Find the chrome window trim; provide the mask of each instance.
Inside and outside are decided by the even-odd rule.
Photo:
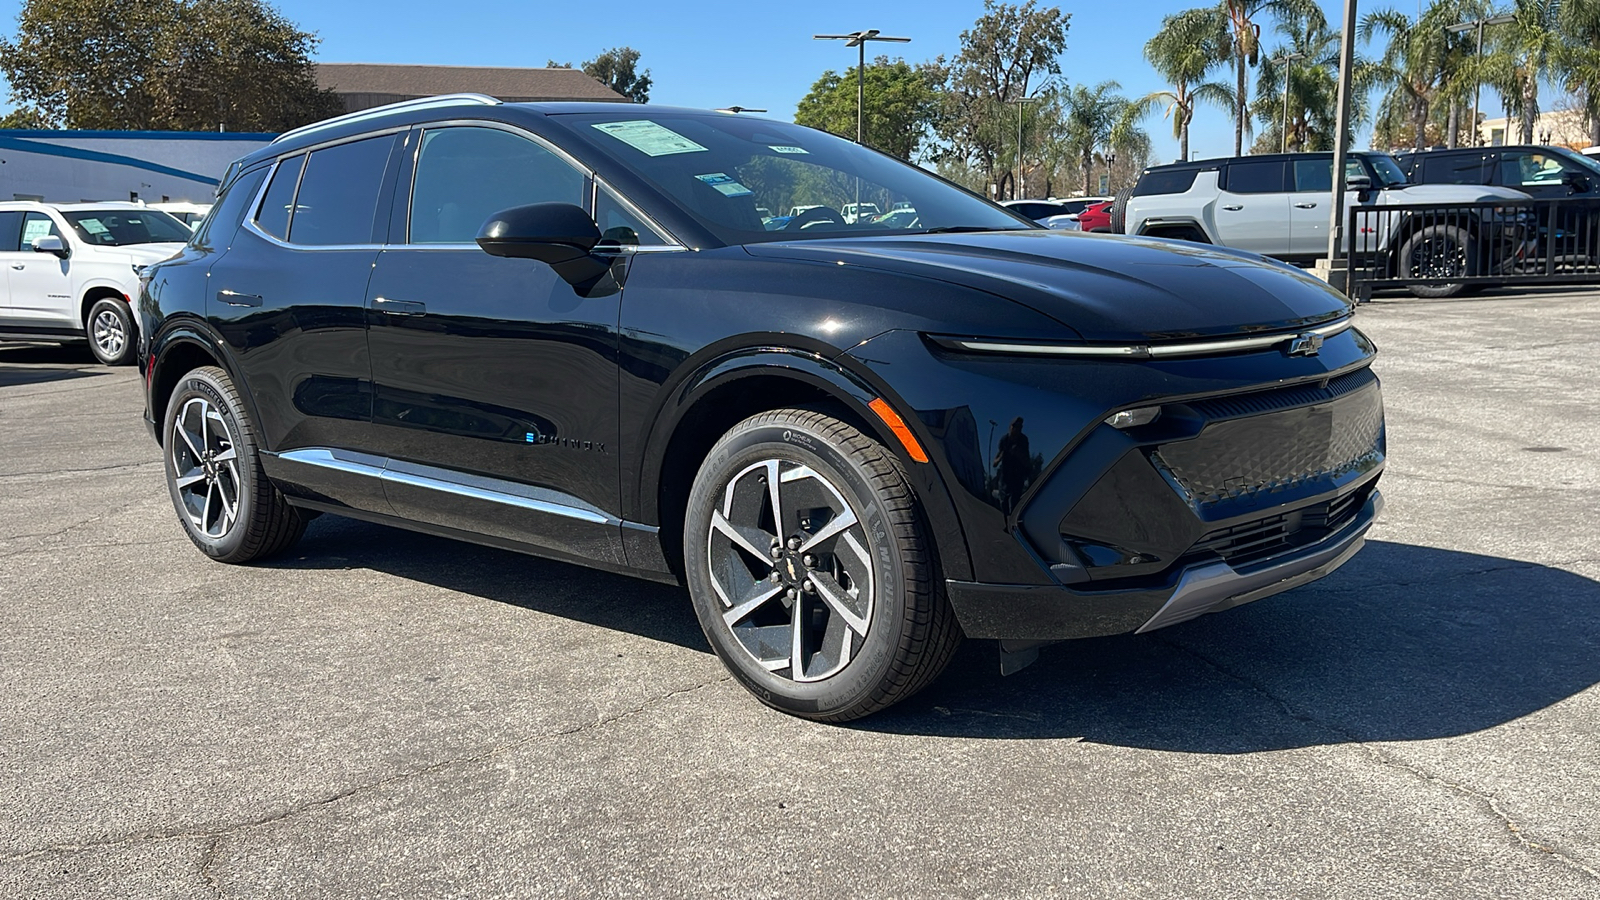
[[[590,208],[591,216],[598,222],[597,214],[600,190],[605,190],[632,214],[648,227],[652,229],[663,242],[659,245],[653,245],[654,249],[648,249],[640,244],[634,252],[659,252],[659,249],[688,249],[671,232],[664,228],[652,217],[647,214],[635,203],[607,181],[596,174],[592,178],[591,204]]]
[[[282,162],[290,158],[304,155],[307,161],[298,176],[292,201],[297,208],[298,195],[312,152],[362,140],[398,134],[410,130],[412,126],[408,125],[353,136],[330,141],[289,152],[275,159],[268,174],[250,207],[251,211],[242,226],[267,242],[286,249],[305,251],[381,250],[387,245],[380,243],[371,243],[336,245],[311,245],[295,244],[267,233],[256,225],[260,208]],[[287,229],[292,232],[294,214],[292,209]]]
[[[421,110],[459,106],[494,106],[503,105],[503,101],[482,93],[463,92],[401,101],[365,110],[359,110],[292,129],[277,136],[271,143],[275,144],[304,134],[379,117],[404,110]]]
[[[1269,348],[1313,333],[1325,339],[1353,328],[1353,317],[1348,316],[1331,324],[1295,332],[1170,344],[1134,344],[1112,345],[1072,344],[1044,344],[1003,340],[992,340],[935,336],[933,340],[945,347],[978,353],[1109,359],[1155,359],[1203,356]]]

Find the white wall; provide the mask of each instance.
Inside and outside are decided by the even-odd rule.
[[[231,162],[270,142],[272,135],[243,134],[154,132],[32,131],[0,130],[0,200],[41,198],[49,202],[128,200],[133,193],[146,202],[175,201],[211,202],[217,182]]]

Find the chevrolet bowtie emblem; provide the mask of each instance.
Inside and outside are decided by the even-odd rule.
[[[1306,357],[1318,355],[1324,342],[1324,337],[1319,334],[1308,332],[1292,338],[1286,354],[1291,357]]]

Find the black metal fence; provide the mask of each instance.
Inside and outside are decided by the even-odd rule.
[[[1374,289],[1396,287],[1444,296],[1475,286],[1518,284],[1569,284],[1600,283],[1600,197],[1352,207],[1348,224],[1348,294],[1366,300]]]

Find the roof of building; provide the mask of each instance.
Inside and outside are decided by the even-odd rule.
[[[472,92],[487,94],[509,102],[560,100],[580,100],[628,103],[626,98],[579,69],[352,63],[321,63],[316,66],[318,84],[339,94],[373,94],[415,97]]]

